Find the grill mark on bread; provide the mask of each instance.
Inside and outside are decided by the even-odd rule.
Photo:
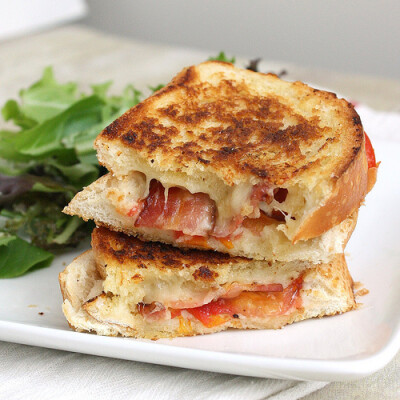
[[[197,280],[201,280],[210,282],[215,280],[216,277],[218,277],[218,273],[209,269],[209,268],[205,266],[202,266],[196,270],[193,274],[194,279]]]
[[[198,161],[204,164],[209,164],[210,162],[211,161],[201,158],[203,157],[198,157]]]
[[[144,242],[134,237],[126,235],[122,233],[111,231],[103,227],[94,228],[92,235],[92,247],[95,253],[115,261],[121,264],[128,262],[134,262],[140,268],[156,267],[161,270],[170,269],[176,269],[181,270],[185,268],[189,268],[194,265],[203,264],[217,266],[221,264],[242,262],[247,259],[240,257],[232,257],[227,254],[210,251],[177,248],[162,243],[154,242]],[[208,267],[202,266],[202,270],[198,272],[197,278],[202,279],[207,279],[207,276],[217,277],[218,275],[212,271],[207,272]]]
[[[279,95],[254,89],[255,84],[249,84],[246,79],[267,79],[273,85],[282,81],[274,75],[239,70],[237,79],[228,79],[221,66],[227,70],[235,68],[227,63],[210,62],[185,69],[166,86],[149,98],[127,112],[103,131],[98,140],[111,140],[118,139],[142,156],[151,159],[156,155],[159,164],[169,163],[172,170],[183,171],[194,163],[200,163],[218,172],[228,185],[242,177],[244,181],[251,175],[274,184],[285,181],[305,172],[313,166],[302,152],[302,147],[327,137],[340,137],[343,133],[356,147],[362,143],[362,128],[360,118],[350,103],[337,98],[335,94],[313,89],[299,82],[287,84],[289,90],[296,90],[296,95],[290,95],[306,107],[310,98],[314,107],[303,114],[295,111],[293,105],[284,101]],[[343,132],[337,132],[331,127],[322,125],[318,104],[323,105],[335,119],[334,113],[343,123]],[[336,164],[336,171],[344,172],[352,161],[353,155],[350,151],[341,155],[340,160],[329,159],[326,164]],[[200,76],[201,66],[216,64],[213,79],[206,81]],[[335,142],[329,142],[321,149],[322,143],[314,152],[314,157],[329,158],[329,148]],[[282,166],[282,160],[289,160],[289,165]],[[321,148],[320,155],[316,153]]]

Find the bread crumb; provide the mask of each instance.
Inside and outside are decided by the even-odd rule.
[[[362,287],[364,285],[360,282],[354,282],[353,284],[353,288],[356,290]]]
[[[38,306],[35,304],[32,304],[28,305],[28,308],[35,308]]]
[[[353,287],[354,295],[357,296],[363,296],[368,294],[369,292],[369,290],[365,288],[363,288],[364,285],[360,282],[353,282]]]

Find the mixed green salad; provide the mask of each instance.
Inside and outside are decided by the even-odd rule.
[[[56,81],[51,68],[46,68],[41,79],[28,88],[19,92],[20,101],[8,100],[1,110],[5,121],[10,121],[15,125],[14,129],[0,131],[0,278],[8,278],[20,275],[27,271],[49,265],[55,252],[77,244],[90,233],[92,227],[78,218],[65,215],[61,211],[78,191],[98,178],[104,172],[98,163],[93,147],[93,141],[100,131],[125,111],[142,100],[143,95],[131,85],[127,86],[120,96],[109,96],[108,92],[111,82],[92,86],[92,93],[79,93],[76,83],[61,84]]]
[[[109,95],[110,82],[91,86],[91,93],[80,93],[76,83],[61,84],[55,80],[52,68],[48,67],[44,71],[41,79],[19,93],[19,100],[8,100],[1,110],[4,120],[14,124],[12,129],[0,130],[0,278],[11,278],[50,265],[55,254],[69,247],[75,246],[90,235],[93,225],[78,218],[65,215],[61,212],[76,193],[106,172],[98,163],[92,143],[100,131],[128,109],[139,103],[145,96],[133,86],[129,84],[119,96]],[[221,52],[216,56],[209,59],[235,63],[235,58],[228,58]],[[163,84],[148,88],[153,92],[161,88]]]

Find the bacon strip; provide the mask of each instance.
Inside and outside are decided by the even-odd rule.
[[[258,208],[258,202],[263,201],[270,205],[271,201],[272,203],[273,197],[271,194],[271,187],[263,183],[259,183],[253,187],[253,190],[251,194],[251,202],[254,208]]]
[[[168,189],[168,199],[165,198],[165,190],[161,183],[153,179],[150,184],[149,193],[148,197],[144,200],[144,207],[134,225],[138,227],[150,227],[168,230],[179,231],[189,235],[208,236],[213,229],[215,224],[216,206],[214,201],[210,199],[208,195],[203,193],[197,193],[193,194],[186,190],[175,187]]]
[[[268,217],[257,208],[260,201],[271,202],[274,197],[277,202],[283,202],[287,195],[287,190],[282,188],[276,189],[272,192],[268,186],[261,184],[255,186],[251,195],[251,201],[256,210],[255,214],[261,215],[257,218],[244,218],[240,215],[226,220],[216,219],[217,211],[215,202],[205,193],[191,193],[185,189],[174,187],[168,189],[168,197],[165,196],[166,190],[158,180],[151,180],[149,190],[149,195],[128,213],[129,216],[137,216],[134,226],[155,228],[175,231],[177,235],[177,241],[193,245],[201,243],[201,247],[209,248],[208,244],[204,238],[213,237],[225,244],[227,248],[232,248],[233,244],[230,240],[235,233],[240,231],[242,225],[257,234],[261,233],[264,226],[284,220],[284,216],[281,212],[273,210],[272,215]]]
[[[236,216],[229,220],[222,220],[224,221],[217,220],[217,222],[212,232],[212,236],[218,238],[227,238],[235,232],[240,226],[243,221],[243,217],[239,215],[240,216]]]
[[[146,320],[151,321],[155,321],[163,319],[165,319],[167,310],[166,309],[161,303],[157,302],[154,302],[150,304],[138,303],[137,305],[137,309],[138,311]]]

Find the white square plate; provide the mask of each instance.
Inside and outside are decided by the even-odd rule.
[[[400,145],[395,142],[375,140],[373,142],[378,159],[382,161],[379,171],[377,183],[360,212],[358,225],[347,249],[349,267],[355,281],[361,281],[370,293],[358,300],[364,304],[361,308],[343,315],[301,322],[275,331],[228,331],[206,336],[168,340],[150,341],[121,338],[103,337],[71,331],[61,311],[62,300],[57,281],[58,274],[79,252],[70,253],[57,258],[51,267],[31,273],[16,279],[0,280],[0,340],[111,357],[196,369],[249,376],[307,380],[348,380],[360,378],[376,371],[388,363],[400,348],[400,247],[399,240],[400,214],[397,210],[400,203],[400,170],[399,165]]]

